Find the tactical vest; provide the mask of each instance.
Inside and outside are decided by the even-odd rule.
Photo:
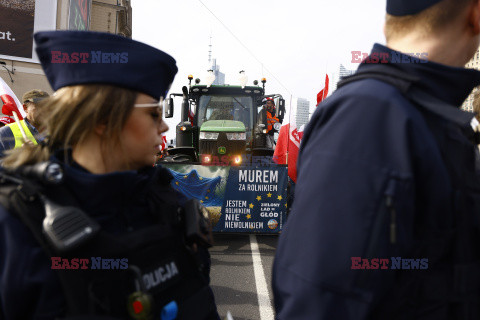
[[[450,234],[439,235],[435,234],[424,235],[424,239],[413,252],[414,256],[429,257],[436,261],[441,261],[442,268],[436,268],[435,273],[407,271],[399,273],[391,289],[373,309],[369,319],[394,319],[401,320],[421,318],[425,315],[429,320],[432,314],[419,314],[414,303],[420,305],[424,303],[440,308],[442,314],[448,314],[448,319],[463,320],[480,319],[480,184],[479,165],[475,155],[479,152],[474,144],[480,143],[479,134],[472,129],[471,124],[473,114],[465,112],[418,89],[414,84],[418,79],[408,74],[395,71],[379,66],[378,70],[373,67],[370,71],[358,73],[352,76],[344,78],[337,86],[340,87],[352,82],[365,79],[379,80],[395,87],[420,111],[436,142],[449,174],[453,190],[454,206],[450,219],[453,223]],[[430,230],[418,225],[419,230]],[[434,293],[426,296],[425,292]]]
[[[21,131],[17,122],[16,122],[6,125],[11,129],[13,136],[14,134],[15,144],[14,149],[22,147],[24,143],[23,135],[22,135]],[[29,129],[25,122],[25,120],[20,120],[20,123],[29,141],[30,141],[35,145],[37,145],[37,142],[35,138]]]
[[[17,184],[4,179],[0,189],[0,202],[9,213],[17,215],[21,220],[28,227],[49,257],[59,257],[67,259],[89,259],[89,269],[63,270],[54,270],[60,279],[67,306],[66,317],[84,316],[88,318],[102,315],[124,319],[161,319],[160,314],[173,303],[178,307],[178,316],[174,319],[218,319],[214,298],[208,285],[208,281],[201,271],[202,266],[198,259],[187,246],[183,234],[183,225],[179,219],[180,207],[171,200],[177,198],[168,182],[154,184],[149,192],[150,206],[154,212],[163,212],[158,215],[158,223],[126,234],[114,235],[101,231],[86,243],[66,252],[59,252],[46,239],[42,229],[42,223],[45,217],[45,209],[39,198],[40,192],[50,200],[61,206],[76,206],[74,197],[62,186],[47,186],[31,179],[22,178]],[[145,293],[154,298],[151,302],[144,300]],[[115,261],[113,270],[107,259]],[[138,316],[132,318],[129,314],[129,310]],[[109,268],[103,269],[106,260]]]

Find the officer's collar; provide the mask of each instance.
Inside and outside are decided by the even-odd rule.
[[[407,73],[418,79],[414,84],[428,93],[450,104],[460,107],[463,102],[475,87],[480,85],[480,71],[469,69],[448,66],[433,62],[414,59],[409,55],[393,50],[385,46],[379,44],[375,44],[370,55],[371,59],[364,60],[357,70],[361,72],[367,71],[372,68],[377,70],[380,66],[383,68],[387,68],[394,71],[396,70],[402,73]],[[382,57],[387,59],[388,63],[382,63]],[[382,53],[389,54],[381,56]],[[417,54],[421,56],[422,52]],[[376,63],[371,63],[375,61],[379,61]],[[375,53],[375,57],[371,56]]]
[[[52,156],[50,160],[60,164],[63,168],[65,175],[65,184],[70,187],[78,199],[89,203],[93,205],[101,206],[101,203],[108,203],[117,199],[128,199],[139,190],[147,188],[153,181],[153,179],[158,180],[158,169],[151,167],[146,167],[137,171],[131,171],[115,172],[104,174],[93,174],[72,160],[71,150],[58,150]]]

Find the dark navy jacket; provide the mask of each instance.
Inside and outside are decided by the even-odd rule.
[[[49,258],[39,245],[25,225],[17,217],[6,212],[4,208],[0,205],[0,319],[22,319],[52,319],[64,311],[65,303],[62,293],[62,289],[56,274],[51,269],[51,262]],[[149,186],[155,170],[162,170],[161,175],[167,179],[172,176],[164,169],[148,168],[140,174],[135,171],[118,172],[102,175],[94,175],[77,166],[65,166],[65,179],[66,187],[71,191],[83,210],[100,223],[102,229],[112,234],[120,234],[151,225],[154,221],[144,195],[146,190]],[[182,195],[178,194],[178,202],[185,201]]]
[[[364,257],[371,253],[378,258],[404,257],[413,259],[422,234],[418,227],[424,221],[432,221],[428,226],[438,238],[439,256],[447,245],[442,244],[450,234],[453,203],[452,184],[438,146],[421,113],[396,87],[379,80],[365,79],[344,85],[318,107],[304,133],[298,163],[298,180],[293,208],[279,241],[273,271],[273,287],[277,319],[353,319],[358,320],[371,319],[371,312],[381,304],[381,299],[394,289],[393,283],[404,273],[411,272],[410,289],[402,296],[404,305],[411,306],[414,312],[410,319],[450,319],[443,304],[422,304],[415,300],[420,294],[428,299],[442,287],[443,279],[432,276],[428,284],[415,282],[415,275],[425,270],[352,270],[352,257]],[[357,72],[368,71],[371,67],[402,71],[418,78],[414,86],[450,104],[460,106],[474,87],[480,85],[480,72],[427,62],[406,64],[361,64]],[[395,201],[396,217],[392,217],[387,209],[389,199]],[[377,44],[372,51],[400,54]],[[429,261],[428,268],[433,273],[443,261]],[[389,231],[391,221],[395,222],[395,241],[391,242]]]

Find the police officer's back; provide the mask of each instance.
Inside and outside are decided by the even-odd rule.
[[[4,159],[5,171],[1,172],[0,201],[0,317],[7,319],[53,319],[69,316],[82,316],[89,319],[95,316],[112,316],[124,319],[159,319],[162,312],[168,315],[162,319],[218,319],[214,298],[203,269],[206,262],[195,252],[196,247],[209,244],[202,232],[187,232],[185,227],[191,220],[202,222],[197,203],[185,199],[170,187],[171,176],[167,170],[153,165],[163,134],[169,128],[163,121],[159,102],[166,94],[177,71],[174,59],[161,51],[139,42],[111,34],[66,31],[36,33],[37,52],[48,79],[56,93],[44,106],[47,140],[37,146],[28,145]],[[83,63],[57,64],[52,56],[59,52],[69,55],[88,53]]]
[[[471,141],[476,137],[472,123],[473,115],[457,110],[473,88],[480,84],[480,72],[462,68],[477,50],[480,36],[480,5],[479,1],[387,0],[386,46],[375,45],[369,58],[360,65],[357,74],[340,82],[338,90],[318,107],[304,134],[298,164],[298,180],[293,208],[279,241],[272,279],[278,319],[474,319],[480,318],[479,245],[478,215],[480,208],[480,188],[474,160],[475,148]]]

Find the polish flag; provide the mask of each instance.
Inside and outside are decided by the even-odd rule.
[[[163,135],[162,140],[162,144],[160,146],[160,151],[164,151],[166,148],[167,144],[167,140],[165,135]]]
[[[11,89],[4,80],[0,76],[0,97],[3,103],[2,113],[9,116],[13,116],[12,111],[15,111],[17,114],[20,121],[26,116],[23,106],[18,99]]]
[[[300,146],[301,139],[303,135],[303,130],[299,132],[294,124],[287,124],[282,126],[280,130],[276,146],[274,153],[274,161],[278,164],[288,164],[288,174],[291,179],[296,183],[297,173],[297,169],[296,165]],[[288,163],[286,162],[288,157]]]
[[[325,80],[325,84],[324,87],[317,95],[317,106],[328,96],[329,86],[329,78],[327,73]]]

